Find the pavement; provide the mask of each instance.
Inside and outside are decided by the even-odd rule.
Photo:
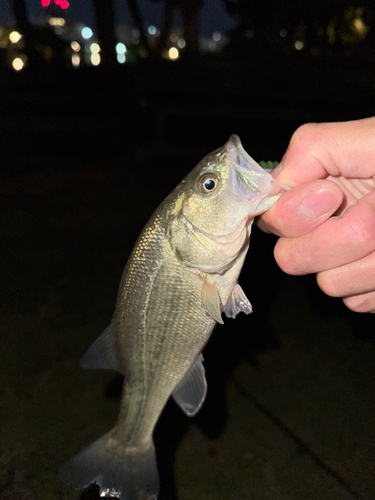
[[[189,420],[171,401],[166,406],[155,432],[161,484],[160,500],[375,500],[374,405],[375,316],[350,313],[339,300],[326,297],[317,287],[314,276],[294,277],[284,275],[273,262],[272,249],[276,238],[254,229],[251,247],[240,281],[254,308],[253,315],[224,320],[226,325],[217,327],[204,352],[209,390],[206,402],[197,417]],[[5,500],[98,500],[96,487],[78,493],[58,482],[56,472],[64,462],[113,426],[117,417],[122,379],[112,372],[82,371],[77,364],[80,357],[110,321],[122,270],[137,235],[156,206],[186,173],[187,164],[170,162],[156,163],[146,170],[143,163],[129,169],[127,158],[85,172],[74,165],[63,172],[23,173],[1,181],[0,271],[2,276],[0,320],[0,499]]]

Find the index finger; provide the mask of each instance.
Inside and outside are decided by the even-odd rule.
[[[372,177],[375,173],[375,117],[359,120],[334,123],[306,124],[297,129],[291,139],[287,150],[280,165],[275,170],[274,175],[279,182],[292,186],[296,186],[313,180],[326,178],[328,175],[363,178]]]
[[[312,231],[304,235],[294,238],[280,238],[276,244],[274,254],[279,267],[286,273],[297,275],[314,273],[324,271],[342,266],[363,258],[375,250],[375,233],[373,229],[375,225],[375,191],[360,199],[358,203],[348,208],[342,217],[331,217]]]

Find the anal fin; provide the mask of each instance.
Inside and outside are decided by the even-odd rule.
[[[203,363],[203,356],[201,354],[196,362],[177,387],[173,393],[173,397],[176,403],[177,403],[187,416],[191,417],[197,414],[204,402],[207,391],[207,385]]]
[[[112,327],[112,322],[94,342],[87,351],[80,361],[81,368],[86,369],[109,369],[119,371],[119,369],[114,350],[114,343]]]
[[[250,314],[252,311],[252,307],[250,302],[246,296],[243,290],[239,284],[237,284],[233,289],[225,309],[225,313],[227,317],[235,318],[238,313],[243,312],[246,314]]]

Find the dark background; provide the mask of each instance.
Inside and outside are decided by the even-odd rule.
[[[178,12],[187,45],[176,62],[161,57],[173,27],[164,19],[158,41],[148,37],[139,3],[128,1],[129,22],[145,32],[131,62],[120,66],[115,59],[112,2],[94,1],[91,7],[101,48],[102,64],[71,69],[69,48],[45,25],[32,25],[25,3],[15,0],[11,5],[17,26],[6,26],[23,34],[28,62],[19,73],[12,70],[8,46],[0,48],[0,193],[1,215],[0,238],[1,305],[0,362],[0,497],[8,500],[79,498],[56,481],[56,469],[81,449],[115,424],[122,382],[111,373],[81,372],[77,361],[110,320],[122,271],[137,236],[157,205],[204,155],[222,145],[233,132],[239,134],[246,150],[257,160],[280,160],[296,127],[306,122],[356,119],[374,115],[375,12],[370,2],[263,2],[229,1],[222,3],[233,23],[227,31],[228,43],[219,53],[201,52],[199,42],[205,20],[198,16],[203,2],[164,2],[164,13]],[[202,413],[192,422],[169,403],[155,432],[162,486],[160,499],[358,499],[373,498],[373,367],[374,355],[373,316],[350,313],[339,300],[326,297],[316,287],[314,276],[296,278],[285,276],[275,264],[271,253],[276,239],[255,229],[250,252],[240,280],[255,309],[252,316],[238,318],[217,329],[205,352],[210,393]],[[366,26],[365,32],[354,28],[357,18]],[[98,498],[95,488],[80,498]],[[45,60],[45,48],[50,47],[53,57]],[[297,41],[303,41],[303,50],[294,48]],[[283,27],[289,35],[280,37]]]

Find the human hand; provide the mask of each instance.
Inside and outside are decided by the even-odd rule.
[[[328,295],[342,298],[348,308],[357,312],[375,312],[375,118],[337,123],[308,124],[299,128],[293,135],[284,158],[273,174],[281,183],[293,186],[260,219],[259,226],[280,236],[274,251],[275,259],[282,270],[289,274],[298,275],[316,273],[319,287]]]

